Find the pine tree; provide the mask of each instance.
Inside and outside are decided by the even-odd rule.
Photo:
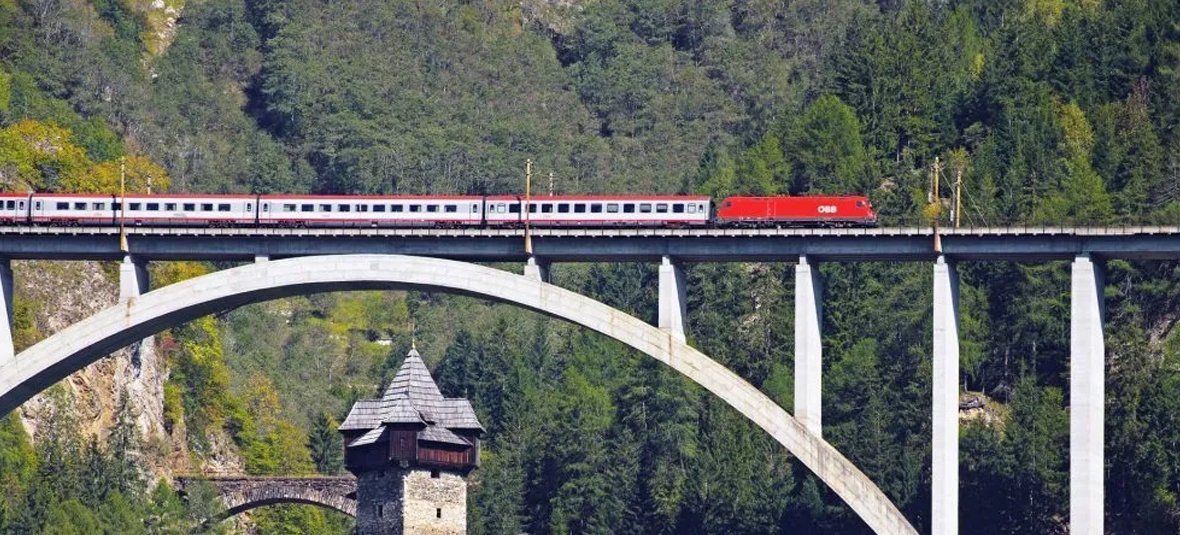
[[[309,442],[308,447],[318,472],[324,474],[335,475],[343,472],[343,460],[344,446],[342,436],[337,432],[338,422],[327,413],[321,413],[314,418],[311,430],[309,434]]]

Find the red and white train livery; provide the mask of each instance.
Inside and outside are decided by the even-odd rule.
[[[529,199],[512,195],[478,196],[397,196],[134,194],[120,196],[97,194],[23,193],[0,193],[0,224],[103,226],[107,225],[154,226],[397,227],[433,226],[446,227],[515,227],[527,224],[538,227],[680,227],[703,226],[875,226],[877,218],[866,196],[840,196],[727,197],[723,200],[714,215],[711,199],[706,196],[674,195],[638,195],[620,196],[586,195],[542,196]]]

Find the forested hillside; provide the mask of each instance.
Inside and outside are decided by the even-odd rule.
[[[1173,0],[768,1],[704,0],[335,1],[305,0],[0,0],[0,189],[113,192],[123,164],[132,188],[200,192],[519,193],[526,158],[562,192],[648,192],[725,194],[865,193],[887,223],[924,224],[931,165],[939,157],[947,176],[963,176],[965,225],[1180,223],[1180,6]],[[248,307],[172,330],[157,339],[171,371],[164,389],[163,418],[194,466],[232,466],[256,474],[339,472],[339,443],[333,428],[355,398],[373,396],[396,369],[414,336],[446,395],[470,397],[489,431],[469,501],[471,534],[719,534],[858,533],[867,530],[838,499],[778,446],[722,403],[657,364],[602,337],[501,305],[433,294],[368,293],[312,296]],[[961,528],[964,533],[1046,534],[1068,532],[1068,265],[962,264],[963,387],[986,401],[984,410],[962,415]],[[921,531],[927,529],[930,505],[930,265],[825,264],[824,435],[883,489]],[[1180,523],[1180,265],[1111,261],[1107,278],[1107,528],[1111,533],[1177,533]],[[67,394],[55,391],[34,437],[12,416],[0,425],[0,533],[175,533],[208,514],[208,495],[180,502],[166,485],[148,487],[134,460],[162,449],[121,424],[103,442],[79,435]],[[791,266],[747,264],[689,266],[689,341],[789,408],[792,397]],[[652,321],[656,316],[654,265],[561,265],[555,282]],[[347,532],[349,522],[314,508],[276,507],[255,513],[248,526],[263,534]],[[37,340],[37,302],[17,302],[18,344]],[[225,266],[158,265],[157,285]]]

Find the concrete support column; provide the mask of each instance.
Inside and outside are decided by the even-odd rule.
[[[817,437],[822,435],[822,282],[817,268],[809,263],[807,257],[803,255],[796,266],[795,271],[794,342],[794,390],[795,418]]]
[[[1075,535],[1102,535],[1104,531],[1104,360],[1105,354],[1103,328],[1104,306],[1104,280],[1102,266],[1091,261],[1088,256],[1078,256],[1072,264],[1071,305],[1070,419],[1070,532]]]
[[[669,256],[663,256],[659,269],[658,320],[658,328],[670,334],[678,341],[685,342],[686,291],[685,276],[682,268],[673,262]]]
[[[958,531],[959,462],[958,423],[960,362],[959,357],[959,281],[955,267],[939,255],[934,267],[933,288],[933,349],[932,406],[933,410],[932,429],[932,535],[956,535]]]
[[[119,297],[120,301],[125,301],[131,298],[140,296],[149,290],[149,279],[146,262],[133,257],[130,255],[126,255],[120,267],[119,286],[120,290]]]
[[[8,362],[15,358],[12,328],[13,314],[13,275],[10,262],[7,258],[0,258],[0,364]]]
[[[536,257],[530,256],[524,269],[524,276],[529,277],[544,282],[551,282],[550,262],[536,259]]]
[[[146,262],[126,254],[120,266],[119,286],[120,290],[119,301],[125,303],[148,292],[150,288],[150,282]],[[131,363],[135,370],[137,377],[144,361],[153,357],[153,340],[150,336],[130,346],[131,356]]]

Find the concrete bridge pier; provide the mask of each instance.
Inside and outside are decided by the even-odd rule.
[[[126,303],[150,291],[150,281],[147,266],[147,262],[129,255],[125,255],[119,271],[119,303]],[[152,359],[154,343],[152,337],[148,337],[134,344],[129,348],[131,353],[131,362],[134,367],[137,377],[144,358]]]
[[[685,275],[682,267],[672,261],[671,257],[664,255],[659,269],[658,328],[672,335],[674,339],[680,342],[685,342],[686,290]]]
[[[146,261],[143,261],[130,255],[125,255],[123,261],[120,266],[119,277],[119,300],[124,301],[141,295],[149,291],[150,287]]]
[[[550,262],[543,260],[539,260],[534,256],[530,256],[524,268],[524,276],[532,278],[542,282],[551,282],[551,270]]]
[[[14,360],[15,356],[12,328],[13,314],[13,275],[10,262],[7,258],[0,258],[0,364]]]
[[[939,256],[934,267],[933,287],[932,450],[932,505],[931,534],[936,535],[956,535],[958,531],[959,462],[958,425],[960,360],[959,355],[959,280],[955,266]]]
[[[794,336],[794,374],[795,382],[794,393],[795,417],[809,431],[818,437],[822,436],[822,280],[817,268],[809,263],[806,255],[801,255],[795,269]]]
[[[1103,327],[1104,313],[1104,280],[1103,265],[1092,261],[1088,255],[1080,255],[1072,263],[1071,290],[1070,434],[1070,530],[1073,535],[1102,535],[1104,531],[1104,373],[1105,353]]]

